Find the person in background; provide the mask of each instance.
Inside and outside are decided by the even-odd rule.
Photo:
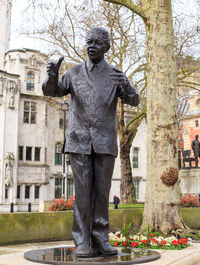
[[[120,201],[119,197],[118,197],[115,195],[113,195],[113,199],[114,209],[118,209],[118,205]]]

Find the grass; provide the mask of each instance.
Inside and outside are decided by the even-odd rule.
[[[144,204],[128,204],[122,205],[120,204],[118,205],[119,209],[122,208],[144,208]],[[110,204],[109,206],[110,208],[114,208],[114,204]]]

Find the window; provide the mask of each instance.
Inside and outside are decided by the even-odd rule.
[[[138,156],[139,148],[138,147],[134,147],[133,150],[133,168],[138,168]]]
[[[62,165],[62,152],[61,154],[62,148],[62,144],[60,143],[56,143],[55,148],[55,164],[58,165]]]
[[[199,125],[199,121],[197,120],[195,120],[195,126],[198,127]]]
[[[9,188],[5,187],[5,199],[8,199],[8,189]]]
[[[181,164],[182,160],[181,155],[181,150],[178,150],[178,168],[181,169]]]
[[[59,128],[62,129],[64,128],[64,119],[63,112],[62,110],[59,114]]]
[[[30,91],[33,91],[34,89],[34,82],[35,76],[32,72],[28,72],[27,75],[27,84],[26,89]]]
[[[62,192],[62,178],[55,178],[55,198],[57,199],[61,198]]]
[[[28,147],[27,145],[26,150],[26,159],[27,161],[31,161],[32,159],[32,147]]]
[[[62,110],[59,114],[59,127],[60,129],[64,129],[64,114]],[[65,119],[65,126],[67,126],[67,119]]]
[[[36,122],[36,103],[32,102],[25,101],[24,104],[24,120],[23,118],[24,123],[35,124]]]
[[[48,124],[48,108],[46,103],[45,108],[45,126],[49,125]]]
[[[73,197],[73,179],[67,179],[67,199],[69,199],[72,195]]]
[[[29,199],[30,197],[30,186],[27,186],[26,184],[25,189],[25,199]]]
[[[47,148],[45,146],[44,155],[44,163],[47,164]]]
[[[135,193],[136,199],[139,199],[139,180],[134,180],[133,182],[135,190]]]
[[[38,161],[40,161],[40,152],[41,148],[39,147],[35,147],[35,159],[33,160]]]
[[[21,188],[20,185],[17,185],[17,199],[20,199],[20,192]]]
[[[39,199],[39,196],[40,186],[35,186],[35,194],[34,198],[37,199]]]
[[[18,149],[18,160],[23,160],[23,146],[19,146]]]
[[[64,128],[64,122],[63,118],[59,118],[59,128],[62,129]]]

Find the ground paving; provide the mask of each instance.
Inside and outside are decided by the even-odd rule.
[[[48,248],[65,246],[69,246],[73,245],[73,241],[60,241],[56,242],[31,243],[15,245],[0,246],[0,265],[37,265],[40,263],[31,262],[24,259],[24,253],[31,250],[42,248]],[[147,263],[143,263],[141,264],[158,265],[200,265],[200,243],[192,243],[194,244],[190,247],[180,251],[177,250],[171,251],[160,250],[161,255],[161,259],[153,262]]]

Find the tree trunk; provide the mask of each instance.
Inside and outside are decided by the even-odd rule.
[[[146,47],[148,67],[147,88],[147,170],[146,193],[145,204],[142,227],[146,228],[148,224],[151,229],[162,231],[165,234],[177,229],[184,230],[186,229],[181,216],[180,207],[180,202],[181,194],[179,184],[177,162],[177,125],[176,102],[176,71],[174,53],[173,28],[171,2],[170,0],[158,0],[154,1],[144,1],[147,14],[146,29]]]
[[[103,0],[125,6],[140,16],[144,20],[146,28],[146,52],[148,68],[147,83],[147,171],[146,194],[142,228],[145,229],[148,225],[150,229],[159,230],[165,234],[167,234],[173,230],[185,231],[189,229],[183,222],[180,210],[180,200],[181,194],[179,184],[177,162],[177,125],[176,102],[176,72],[174,52],[173,26],[171,0],[141,0],[139,5],[134,4],[132,0]]]
[[[125,146],[120,148],[120,154],[121,170],[121,174],[120,191],[120,195],[121,203],[124,204],[131,204],[137,202],[135,196],[135,191],[133,183],[132,175],[132,171],[130,159],[130,147],[132,146],[126,145]],[[124,138],[123,140],[120,140],[120,146],[122,146],[124,142]]]

